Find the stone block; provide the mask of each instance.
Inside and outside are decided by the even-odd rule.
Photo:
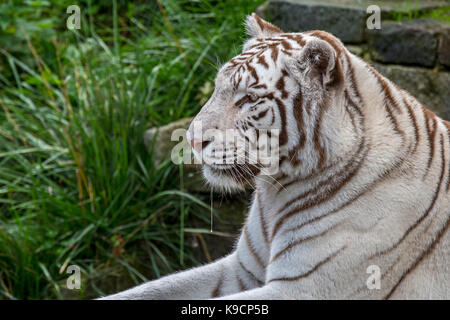
[[[419,15],[430,10],[449,5],[444,1],[425,1],[415,2],[410,5],[405,5],[404,1],[398,1],[392,0],[388,1],[368,0],[353,1],[349,0],[269,0],[256,10],[258,14],[277,25],[287,32],[300,32],[317,29],[329,32],[341,39],[345,43],[359,43],[364,42],[367,33],[366,20],[369,15],[367,12],[367,8],[372,5],[376,5],[380,7],[382,21],[388,20],[400,15],[406,15],[412,10]]]
[[[431,19],[419,19],[402,22],[383,22],[380,30],[372,30],[368,32],[369,44],[372,54],[372,59],[385,63],[394,63],[416,65],[431,67],[435,65],[438,54],[438,46],[440,37],[441,41],[439,52],[440,58],[444,63],[448,62],[450,53],[446,48],[449,44],[444,40],[448,40],[449,29],[445,27],[438,21]]]
[[[430,70],[425,68],[400,66],[396,65],[384,65],[376,63],[373,65],[378,71],[398,85],[400,87],[408,91],[422,103],[438,114],[438,115],[446,120],[450,120],[450,72],[439,72],[436,70]]]

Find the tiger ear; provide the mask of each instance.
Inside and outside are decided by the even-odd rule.
[[[339,61],[336,56],[336,53],[332,46],[325,41],[318,39],[314,39],[309,41],[308,41],[304,48],[300,51],[298,55],[293,57],[288,64],[288,68],[295,77],[301,77],[303,81],[306,81],[312,84],[318,84],[322,87],[329,88],[340,83],[343,78],[341,66]]]
[[[265,38],[277,35],[283,33],[281,29],[274,25],[264,20],[254,13],[252,15],[247,17],[245,23],[246,30],[247,34],[251,37],[258,37]]]

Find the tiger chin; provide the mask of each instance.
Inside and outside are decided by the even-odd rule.
[[[242,165],[216,166],[204,165],[202,171],[208,185],[210,185],[212,189],[217,189],[225,193],[231,193],[236,191],[240,191],[244,190],[246,186],[254,183],[254,179],[259,173],[260,169],[256,166],[253,166],[244,164]]]
[[[225,189],[242,187],[248,182],[254,183],[253,201],[234,251],[213,263],[170,275],[105,298],[114,299],[450,299],[450,236],[448,231],[450,218],[450,123],[439,118],[416,99],[376,71],[373,67],[348,51],[338,38],[321,30],[288,34],[254,14],[246,18],[246,26],[249,39],[244,42],[242,52],[221,67],[215,81],[215,91],[194,120],[203,123],[200,134],[190,127],[188,137],[194,151],[213,162],[204,166],[204,175],[211,184]],[[278,170],[270,175],[262,175],[260,166],[248,167],[249,154],[239,151],[236,146],[220,143],[219,133],[233,128],[243,140],[250,144],[256,142],[259,132],[276,129],[279,149]],[[228,164],[213,164],[218,150]],[[233,163],[240,159],[245,161],[241,167]],[[208,128],[217,131],[208,134]]]

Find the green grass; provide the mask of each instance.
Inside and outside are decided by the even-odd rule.
[[[26,30],[17,30],[17,51],[0,43],[0,88],[0,236],[0,298],[15,299],[49,299],[66,297],[64,289],[67,265],[79,265],[82,269],[82,290],[75,294],[81,299],[123,289],[129,286],[197,263],[185,241],[185,231],[189,230],[191,217],[209,222],[208,206],[197,196],[188,194],[183,187],[182,174],[169,160],[155,168],[143,143],[143,133],[147,127],[164,124],[179,118],[195,114],[210,91],[205,89],[213,80],[218,63],[225,61],[238,52],[243,38],[243,18],[263,1],[172,1],[161,1],[161,5],[140,3],[132,6],[120,1],[94,12],[89,1],[84,2],[88,9],[83,12],[82,31],[73,32],[56,25],[51,27],[53,38],[40,37]],[[66,17],[65,10],[54,10],[61,20]],[[17,1],[7,3],[14,6]]]
[[[450,5],[442,6],[438,8],[429,10],[421,11],[418,6],[419,2],[420,1],[410,0],[402,2],[401,6],[403,10],[401,11],[394,11],[392,14],[394,20],[399,21],[404,21],[416,19],[435,19],[450,22]]]

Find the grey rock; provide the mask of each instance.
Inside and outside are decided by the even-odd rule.
[[[433,70],[417,67],[411,67],[392,65],[384,65],[376,63],[375,62],[374,67],[400,87],[408,91],[422,103],[438,114],[441,117],[447,120],[450,120],[450,72],[448,72]]]
[[[345,42],[357,43],[363,41],[366,12],[363,9],[355,7],[344,7],[332,5],[328,5],[299,1],[269,1],[265,7],[264,14],[272,22],[287,32],[300,32],[318,29],[330,32]]]
[[[380,7],[382,20],[391,19],[400,13],[407,13],[411,10],[411,6],[405,5],[403,1],[392,1],[364,0],[355,1],[347,0],[270,0],[265,3],[256,10],[258,14],[279,26],[284,30],[288,32],[300,32],[308,30],[320,29],[331,33],[338,37],[345,43],[359,43],[364,41],[367,30],[366,25],[366,20],[369,15],[366,11],[370,5],[376,5]],[[414,11],[419,14],[449,4],[444,1],[431,1],[414,2],[413,7]]]
[[[438,38],[438,32],[435,28],[420,21],[410,21],[408,22],[388,22],[382,23],[381,29],[377,30],[371,30],[369,33],[369,45],[372,50],[372,56],[375,60],[386,63],[395,63],[420,65],[428,67],[433,67],[436,61]]]
[[[443,34],[442,35],[439,41],[438,55],[438,59],[439,63],[445,66],[450,67],[450,29],[447,29],[447,32]]]
[[[352,53],[361,57],[363,57],[363,56],[365,52],[365,48],[363,46],[355,45],[347,45],[346,48]]]
[[[144,142],[146,147],[149,152],[153,154],[152,160],[154,165],[157,166],[165,160],[170,158],[172,150],[180,141],[172,141],[171,138],[173,132],[177,129],[187,129],[189,126],[193,118],[184,118],[164,126],[159,127],[151,128],[146,131],[144,135]],[[184,141],[187,139],[183,136]]]

